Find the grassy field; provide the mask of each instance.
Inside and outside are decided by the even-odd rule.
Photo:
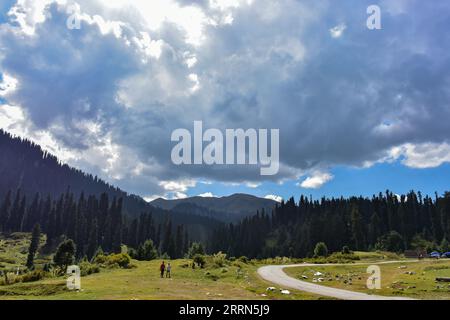
[[[366,286],[366,281],[369,275],[366,273],[367,265],[357,265],[323,266],[286,268],[284,271],[289,275],[304,281],[313,282],[322,285],[372,294],[388,296],[404,296],[421,299],[450,299],[450,283],[439,283],[435,281],[435,277],[450,277],[450,259],[434,260],[427,260],[429,259],[418,262],[411,262],[407,261],[399,263],[387,264],[378,264],[381,271],[381,289],[377,290],[369,290]],[[324,275],[318,276],[313,276],[316,272],[320,272]],[[322,281],[317,281],[320,277]]]
[[[80,278],[82,290],[78,292],[68,291],[65,287],[65,281],[63,277],[52,278],[30,283],[21,283],[5,286],[0,286],[0,299],[112,299],[129,300],[152,299],[288,299],[316,299],[320,297],[291,290],[291,295],[283,295],[277,290],[273,292],[266,292],[267,287],[272,286],[259,278],[256,273],[257,265],[243,265],[238,275],[238,267],[232,265],[222,268],[216,268],[206,267],[205,269],[185,267],[189,260],[179,260],[171,261],[172,267],[172,279],[160,278],[158,271],[160,260],[146,262],[132,261],[137,267],[130,269],[103,269],[99,273]]]
[[[6,237],[0,232],[0,270],[9,269],[15,269],[18,267],[23,269],[26,262],[28,251],[29,246],[31,241],[31,233],[21,233],[17,232],[11,234]],[[48,256],[38,254],[34,261],[38,265],[42,265],[50,261],[52,259]],[[41,246],[45,244],[46,240],[46,236],[42,234],[40,241]]]
[[[69,291],[66,287],[64,277],[51,277],[36,282],[18,283],[10,285],[0,285],[0,299],[90,299],[118,299],[122,300],[139,299],[270,299],[319,299],[320,297],[298,291],[292,290],[290,295],[282,295],[279,288],[275,291],[269,292],[265,289],[273,285],[260,279],[256,272],[260,264],[256,263],[229,262],[223,267],[216,267],[208,257],[205,269],[198,268],[192,269],[190,260],[172,260],[172,279],[161,279],[158,271],[161,260],[147,261],[132,261],[134,267],[130,269],[112,269],[102,268],[100,272],[81,278],[81,292]],[[17,267],[25,264],[30,238],[29,234],[15,233],[6,239],[1,235],[0,241],[0,270],[13,270]],[[36,260],[39,266],[51,260],[51,256],[41,256]],[[44,237],[42,243],[46,242]]]
[[[327,298],[289,289],[290,295],[282,295],[279,289],[284,289],[263,280],[256,274],[258,267],[269,264],[289,264],[302,262],[285,258],[260,261],[253,260],[246,263],[242,261],[226,261],[221,267],[215,264],[212,257],[207,257],[206,267],[192,269],[190,260],[172,260],[172,279],[161,279],[158,271],[161,260],[147,261],[132,261],[133,267],[128,269],[112,268],[101,268],[100,272],[81,278],[82,291],[69,291],[65,284],[65,277],[52,276],[35,282],[18,283],[7,285],[0,285],[0,300],[11,299],[45,299],[49,300],[100,299],[141,300],[154,299],[198,299],[202,300],[219,299],[237,299],[241,300],[258,299],[327,299]],[[374,291],[366,289],[365,282],[367,278],[366,265],[349,264],[342,266],[322,266],[290,268],[284,270],[295,278],[309,277],[306,281],[312,281],[314,272],[321,271],[325,280],[319,284],[357,291],[391,296],[406,296],[429,299],[450,299],[450,284],[437,284],[434,280],[436,276],[450,276],[450,261],[441,260],[439,261],[405,262],[393,264],[380,265],[382,273],[382,289]],[[24,269],[30,239],[30,235],[25,233],[14,233],[6,237],[0,234],[0,271]],[[371,263],[375,261],[386,261],[403,259],[397,255],[386,252],[354,252],[359,259],[355,263]],[[35,261],[38,268],[51,261],[52,256],[39,254]],[[276,287],[275,291],[267,291],[267,287]],[[45,244],[45,235],[41,239],[41,244]],[[303,262],[312,262],[311,260],[303,260]]]

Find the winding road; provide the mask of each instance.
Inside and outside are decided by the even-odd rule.
[[[391,297],[374,295],[329,287],[303,281],[290,277],[282,269],[296,267],[317,267],[317,264],[297,264],[295,265],[272,265],[261,267],[257,271],[260,277],[267,281],[274,283],[285,288],[289,288],[324,296],[345,300],[415,300],[411,298],[397,297]],[[388,261],[390,262],[370,263],[376,265],[390,263],[405,263],[406,261]],[[319,266],[333,266],[340,265],[342,264],[322,264]],[[355,265],[370,265],[365,263],[356,263]],[[415,261],[407,261],[411,262]]]

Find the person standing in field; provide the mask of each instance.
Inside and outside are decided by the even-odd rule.
[[[164,277],[165,268],[165,264],[163,260],[160,266],[161,279],[162,278]]]
[[[171,278],[171,266],[170,261],[167,266],[166,274],[166,278]]]

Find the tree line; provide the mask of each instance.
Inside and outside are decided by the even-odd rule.
[[[5,233],[18,232],[30,232],[38,229],[47,235],[47,242],[43,250],[53,250],[65,238],[71,239],[75,242],[77,250],[77,258],[87,257],[91,259],[99,248],[108,253],[120,253],[122,245],[126,245],[138,252],[143,248],[147,248],[150,239],[158,255],[165,255],[172,258],[181,258],[187,252],[190,242],[187,228],[182,224],[174,225],[169,215],[160,223],[156,223],[151,212],[144,212],[135,218],[122,214],[123,198],[110,198],[107,193],[102,193],[99,198],[93,195],[87,196],[82,192],[77,199],[69,190],[56,199],[52,199],[50,195],[43,197],[38,193],[28,203],[27,196],[19,189],[14,193],[9,190],[0,205],[0,231]]]
[[[278,256],[303,257],[310,257],[314,255],[314,249],[317,243],[323,242],[331,252],[341,251],[345,245],[354,250],[373,250],[378,249],[399,252],[409,249],[420,249],[431,250],[438,249],[449,250],[448,241],[450,234],[450,193],[432,198],[412,191],[406,195],[398,196],[389,191],[369,198],[359,197],[322,199],[316,200],[302,196],[297,204],[293,198],[278,205],[271,213],[259,212],[254,216],[243,219],[240,223],[223,225],[214,230],[209,241],[209,250],[215,252],[222,251],[231,256],[245,256],[253,258],[262,258]]]

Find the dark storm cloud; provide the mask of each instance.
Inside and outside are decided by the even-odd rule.
[[[383,30],[370,31],[366,27],[366,8],[374,1],[259,1],[222,12],[203,1],[178,1],[181,7],[193,5],[201,9],[205,17],[216,17],[220,23],[204,23],[202,42],[198,45],[186,42],[187,32],[174,22],[166,21],[156,30],[143,29],[144,20],[137,11],[111,10],[98,4],[80,2],[89,15],[102,14],[104,19],[122,21],[119,37],[112,32],[102,33],[99,24],[83,24],[81,31],[64,28],[67,15],[63,6],[49,6],[47,21],[37,25],[35,36],[23,36],[6,24],[1,30],[1,69],[19,80],[19,88],[8,97],[8,102],[22,106],[35,127],[49,130],[66,146],[75,149],[88,149],[108,136],[113,144],[124,147],[136,157],[130,157],[120,152],[118,162],[122,168],[132,168],[138,162],[144,165],[135,176],[123,175],[118,179],[122,186],[141,194],[159,194],[164,190],[159,181],[203,178],[221,181],[258,181],[269,177],[260,177],[258,168],[237,166],[221,167],[193,166],[173,166],[170,160],[170,133],[177,128],[192,128],[193,120],[203,120],[205,128],[280,128],[281,173],[271,179],[296,178],[307,170],[325,169],[337,165],[360,165],[385,158],[392,148],[407,143],[448,143],[450,110],[449,101],[450,40],[447,27],[450,23],[450,4],[446,1],[417,1],[381,2]],[[143,37],[141,32],[147,32],[152,46],[160,48],[160,55],[151,56],[142,49]],[[99,125],[99,131],[89,135],[79,122],[90,121]],[[337,26],[345,26],[340,37],[332,37],[330,29]],[[99,171],[101,166],[84,161],[83,167]],[[191,74],[197,74],[199,86],[195,91]],[[186,60],[194,57],[197,63],[189,67]],[[233,19],[224,24],[224,17],[231,14]]]

